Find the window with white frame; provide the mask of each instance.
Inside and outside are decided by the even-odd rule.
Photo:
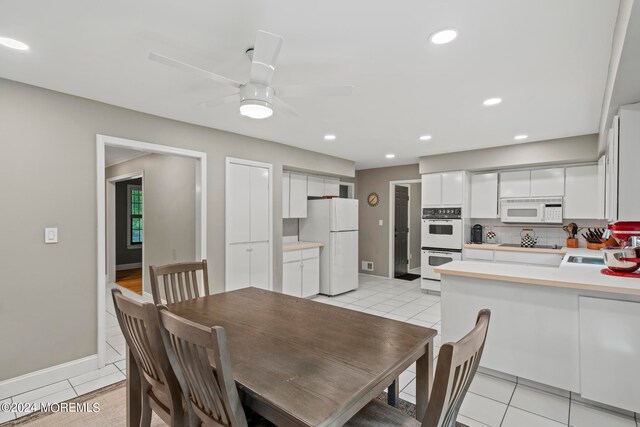
[[[143,197],[142,186],[138,185],[127,185],[127,198],[128,244],[129,247],[138,247],[142,245],[143,239]]]

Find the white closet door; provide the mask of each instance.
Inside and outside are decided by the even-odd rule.
[[[258,243],[251,243],[251,257],[250,264],[251,286],[263,289],[269,289],[270,265],[269,264],[269,242],[260,242]]]
[[[250,220],[251,192],[251,174],[252,168],[248,166],[232,163],[228,167],[227,179],[228,177],[227,190],[228,193],[226,199],[227,204],[226,229],[228,243],[249,242],[251,239],[249,224]]]
[[[250,241],[254,242],[261,241],[267,241],[269,238],[269,223],[270,219],[269,210],[269,169],[260,167],[251,167],[250,180],[251,180],[250,187]]]
[[[226,289],[228,291],[249,287],[251,286],[251,277],[250,273],[251,255],[250,251],[251,247],[249,243],[228,244],[226,253],[227,259],[228,277],[228,281]]]

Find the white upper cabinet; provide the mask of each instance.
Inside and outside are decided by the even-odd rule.
[[[566,188],[564,200],[564,217],[572,219],[601,219],[604,215],[604,193],[600,188],[599,165],[584,166],[570,167],[566,168]]]
[[[289,218],[307,218],[307,195],[308,179],[306,175],[290,173]]]
[[[310,197],[323,197],[325,194],[324,181],[324,177],[309,175],[308,180],[307,195]]]
[[[530,197],[531,171],[525,170],[521,171],[504,172],[500,173],[500,198]]]
[[[340,193],[339,188],[339,179],[335,178],[324,178],[324,194],[322,195],[326,196],[339,197]]]
[[[498,173],[484,173],[482,174],[476,174],[471,176],[471,201],[470,218],[496,218],[499,216],[498,207]]]
[[[459,172],[448,172],[442,174],[442,205],[462,206],[463,202],[463,182],[464,174],[460,170]]]
[[[290,174],[287,172],[283,172],[282,179],[282,219],[290,218],[289,212],[290,210]]]
[[[227,199],[227,239],[228,243],[232,243],[247,242],[251,241],[251,231],[249,226],[251,215],[251,194],[250,190],[251,182],[251,166],[232,163],[228,167],[228,175],[227,192],[229,193]]]
[[[439,206],[442,202],[442,174],[438,173],[434,174],[426,174],[422,175],[422,207]]]
[[[638,159],[640,159],[640,103],[623,107],[620,110],[619,122],[617,134],[618,138],[616,152],[617,156],[617,221],[638,221],[640,218],[640,198],[638,194]]]
[[[562,196],[566,193],[564,192],[565,178],[565,168],[552,168],[548,169],[531,170],[531,176],[530,197],[543,197]]]

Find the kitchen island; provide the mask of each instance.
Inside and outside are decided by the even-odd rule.
[[[602,257],[599,251],[564,248],[565,254],[559,267],[462,261],[456,261],[435,268],[441,275],[442,342],[456,341],[468,331],[480,309],[489,308],[492,312],[491,323],[481,366],[542,384],[580,394],[584,398],[635,412],[640,411],[640,372],[637,368],[640,352],[640,280],[601,275],[602,265],[572,264],[568,262],[571,256]]]

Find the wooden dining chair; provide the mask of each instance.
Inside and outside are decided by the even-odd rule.
[[[183,408],[183,399],[181,389],[170,363],[160,331],[160,324],[157,309],[153,303],[140,303],[123,295],[121,291],[113,288],[112,293],[116,315],[129,349],[140,370],[142,389],[142,403],[141,426],[151,426],[152,411],[159,415],[162,420],[171,426],[188,426],[188,415]]]
[[[235,383],[228,349],[225,329],[219,326],[205,327],[169,312],[165,306],[158,306],[162,328],[162,333],[171,364],[178,375],[183,394],[196,415],[204,426],[227,427],[247,427],[247,421]],[[212,361],[215,369],[211,366]]]
[[[478,368],[486,340],[490,317],[490,310],[484,309],[479,312],[475,327],[466,335],[457,342],[444,344],[439,353],[431,396],[427,406],[426,414],[422,422],[379,400],[375,399],[353,417],[345,426],[354,427],[401,427],[455,427],[459,409]]]
[[[179,263],[163,265],[164,266],[149,266],[152,293],[155,304],[163,304],[160,293],[161,285],[164,292],[165,301],[169,304],[195,298],[209,294],[207,260],[202,260],[201,262]],[[197,278],[197,271],[202,271],[203,279],[204,295],[200,294]]]

